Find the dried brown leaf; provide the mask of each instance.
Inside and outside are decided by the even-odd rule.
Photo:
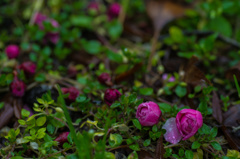
[[[238,120],[239,122],[240,120],[240,105],[237,105],[230,107],[227,112],[226,112],[223,114],[224,120],[223,124],[226,126],[230,127],[235,126],[235,127],[239,126]]]
[[[156,150],[156,154],[155,158],[158,159],[164,159],[164,155],[165,151],[163,143],[163,135],[161,135],[157,142]]]
[[[228,143],[232,149],[239,150],[240,150],[240,139],[236,137],[235,138],[233,134],[231,134],[231,130],[228,129],[224,126],[221,127],[221,128],[224,134],[224,135],[226,138],[228,142]]]
[[[4,107],[0,112],[0,129],[9,123],[10,119],[14,116],[14,111],[12,107],[9,103],[5,103]]]
[[[240,80],[240,63],[238,63],[238,64],[234,66],[228,70],[226,71],[226,75],[225,75],[227,79],[233,80],[233,75],[236,75],[236,77],[238,80],[239,82]]]
[[[139,63],[138,63],[131,69],[119,75],[115,78],[115,82],[118,83],[123,82],[121,81],[127,80],[133,76],[136,71],[137,71],[142,67],[143,63],[141,62]]]
[[[184,70],[183,68],[184,74],[183,81],[189,84],[194,87],[198,85],[204,86],[207,84],[205,83],[212,85],[210,81],[206,78],[204,74],[200,69],[195,66],[196,62],[197,64],[198,58],[196,56],[192,56],[190,60],[189,60],[187,65],[185,65]]]
[[[212,102],[213,114],[212,112],[213,117],[217,120],[219,124],[222,124],[223,120],[222,110],[221,108],[220,101],[216,92],[214,90],[213,92]]]
[[[137,152],[138,156],[139,159],[154,159],[152,155],[148,152],[144,150],[139,151]]]

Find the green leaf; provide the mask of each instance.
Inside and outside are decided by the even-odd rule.
[[[20,125],[26,125],[26,121],[21,119],[18,120],[18,121]]]
[[[21,112],[22,117],[29,117],[30,113],[30,112],[25,109],[22,109]]]
[[[192,144],[192,149],[198,149],[201,145],[198,141],[194,141]]]
[[[121,56],[119,53],[115,53],[109,50],[106,52],[107,57],[111,60],[119,63],[121,63],[123,60],[122,54]]]
[[[222,148],[220,144],[218,142],[214,141],[215,142],[211,142],[211,144],[213,147],[215,149],[220,151]]]
[[[118,103],[114,103],[109,107],[112,108],[116,108],[121,106],[121,103],[117,102]]]
[[[185,153],[186,158],[189,159],[193,159],[194,153],[190,150],[186,150]]]
[[[211,129],[210,133],[212,138],[215,138],[216,137],[218,133],[218,129],[215,127]]]
[[[179,43],[182,42],[182,41],[184,37],[182,31],[182,30],[175,26],[172,26],[169,30],[170,35],[172,40],[175,42]]]
[[[110,22],[107,27],[108,32],[111,38],[111,39],[116,40],[121,34],[123,29],[121,24],[118,20],[114,20]]]
[[[47,131],[51,134],[53,134],[55,130],[55,128],[52,124],[48,124],[47,127]]]
[[[139,151],[140,149],[138,144],[133,144],[135,145],[130,145],[129,148],[135,151]]]
[[[155,124],[152,128],[152,131],[156,133],[158,130],[157,126]]]
[[[145,147],[149,146],[151,144],[151,140],[150,139],[146,139],[143,144]]]
[[[138,155],[136,151],[134,151],[130,154],[129,155],[127,159],[138,159]]]
[[[142,127],[138,119],[134,119],[132,120],[134,125],[135,125],[135,127],[141,130]]]
[[[153,88],[140,88],[139,91],[140,94],[143,95],[152,95],[153,93]]]
[[[203,124],[203,126],[201,128],[203,133],[206,134],[210,134],[210,127],[205,124]]]
[[[172,106],[166,103],[159,103],[161,104],[157,104],[159,105],[160,109],[163,113],[167,113],[171,112],[172,108]]]
[[[119,146],[122,142],[123,139],[121,135],[119,134],[110,134],[110,139],[109,137],[110,141],[109,139],[109,144],[114,147],[117,146]]]
[[[91,27],[92,25],[92,18],[88,16],[80,15],[78,16],[72,16],[70,19],[70,23],[71,21],[72,25],[76,26],[85,27]]]
[[[100,53],[101,49],[101,45],[98,41],[94,40],[89,40],[91,41],[85,41],[83,42],[83,46],[85,50],[86,51],[91,54],[96,54]]]
[[[15,157],[11,157],[11,159],[25,159],[23,157],[19,156],[13,156]]]
[[[180,157],[183,157],[184,155],[184,150],[181,148],[180,148],[178,153]]]
[[[175,89],[175,93],[176,93],[179,98],[180,96],[180,98],[185,96],[187,94],[187,90],[186,87],[185,87],[178,85]]]
[[[221,16],[219,16],[209,21],[207,27],[209,29],[217,32],[229,37],[232,35],[232,28],[230,22],[228,20]]]
[[[39,117],[36,121],[36,125],[39,126],[43,126],[45,124],[46,120],[46,116],[42,116],[44,117]]]

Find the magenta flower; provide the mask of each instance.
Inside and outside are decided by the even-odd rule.
[[[69,94],[68,99],[70,102],[74,102],[80,93],[79,90],[74,87],[70,87],[68,88],[63,88],[61,89],[63,93],[64,94],[70,93]]]
[[[110,75],[107,73],[102,73],[99,77],[98,75],[98,80],[101,84],[110,85],[112,84]]]
[[[16,45],[11,44],[13,45],[8,45],[5,50],[6,55],[7,53],[8,59],[10,59],[17,58],[20,52],[20,50],[18,46]]]
[[[118,100],[121,95],[121,93],[116,89],[112,89],[110,88],[106,90],[104,96],[104,100],[107,104],[107,105],[111,106],[116,100]]]
[[[43,22],[50,22],[51,24],[54,28],[58,28],[59,27],[59,23],[55,20],[48,17],[47,16],[40,13],[36,13],[35,16],[34,23],[38,25],[41,30],[44,30],[44,27]],[[47,34],[46,32],[45,40],[48,40],[55,44],[58,42],[59,38],[59,33],[57,32],[48,32]]]
[[[160,119],[161,115],[161,111],[158,105],[159,104],[157,104],[153,102],[150,101],[148,102],[143,103],[138,106],[136,114],[136,119],[137,117],[139,121],[142,126],[152,126],[158,123]]]
[[[31,62],[32,61],[28,61],[23,63],[19,66],[19,69],[22,69],[27,76],[31,76],[35,74],[36,70],[36,66],[35,63]]]
[[[201,126],[202,128],[203,120],[202,115],[199,111],[192,109],[184,109],[179,112],[178,113],[176,117],[176,121],[177,127],[179,131],[183,138],[183,140],[186,140],[193,136],[198,130]]]
[[[175,144],[177,143],[181,140],[182,136],[179,132],[176,124],[176,118],[169,118],[165,123],[162,128],[166,130],[166,133],[164,135],[165,140],[173,144]]]
[[[63,145],[64,143],[68,141],[67,136],[68,136],[70,132],[64,132],[60,134],[54,141],[56,141],[60,144],[58,145]]]
[[[114,3],[110,5],[108,9],[107,13],[109,20],[111,20],[118,17],[120,13],[121,9],[121,5],[117,3]]]
[[[25,92],[26,86],[24,83],[25,82],[20,81],[15,75],[14,79],[10,85],[10,89],[13,96],[17,97],[21,97],[23,96]]]

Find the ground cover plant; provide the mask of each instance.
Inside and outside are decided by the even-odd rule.
[[[38,0],[29,2],[24,0],[0,0],[0,137],[0,158],[9,159],[37,158],[48,159],[144,159],[163,158],[192,159],[231,159],[240,158],[239,150],[240,146],[240,131],[239,127],[240,115],[240,88],[238,83],[240,79],[240,31],[239,24],[240,4],[239,0],[145,0],[101,0],[91,1],[83,0],[79,1],[69,0]]]

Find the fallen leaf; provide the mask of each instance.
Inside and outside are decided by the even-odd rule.
[[[184,66],[183,70],[184,71],[180,73],[183,74],[183,81],[190,85],[194,87],[198,85],[203,86],[205,86],[207,84],[212,85],[210,81],[206,78],[204,74],[200,69],[195,66],[195,65],[198,61],[198,58],[196,56],[192,56],[190,60],[188,61],[187,65]]]
[[[238,63],[238,64],[234,66],[228,70],[227,70],[225,75],[227,79],[233,80],[233,75],[236,75],[237,80],[240,81],[240,63]]]
[[[9,103],[5,103],[4,107],[0,112],[0,129],[9,123],[9,122],[14,115],[14,111],[12,107]]]
[[[227,139],[228,143],[232,149],[236,150],[240,150],[240,142],[239,138],[233,136],[233,134],[231,134],[231,130],[228,129],[224,126],[221,127],[221,128],[223,132],[226,139]]]
[[[157,142],[157,144],[155,154],[155,158],[160,159],[164,159],[165,149],[164,150],[163,139],[163,135],[161,135]]]
[[[146,7],[147,13],[152,21],[154,28],[154,32],[152,40],[151,54],[150,54],[148,62],[147,70],[150,71],[152,63],[151,64],[153,56],[156,50],[157,40],[158,42],[159,35],[162,29],[166,24],[175,19],[183,16],[185,12],[186,8],[186,7],[183,6],[169,1],[159,0],[161,1],[153,0],[147,0],[146,3]]]
[[[154,159],[152,155],[148,152],[144,150],[140,150],[142,151],[137,151],[138,157],[140,159]]]
[[[118,83],[123,82],[121,81],[127,80],[133,76],[136,71],[137,71],[142,67],[143,63],[141,62],[136,64],[135,65],[132,69],[131,69],[119,75],[115,78],[115,82]]]
[[[239,122],[237,121],[240,121],[240,105],[237,105],[230,107],[227,112],[226,111],[223,115],[224,120],[223,124],[228,127],[232,127],[233,126],[235,127],[239,126]]]
[[[223,118],[222,111],[219,98],[216,92],[214,90],[213,93],[212,102],[213,114],[212,112],[213,117],[217,120],[219,124],[222,124]]]

